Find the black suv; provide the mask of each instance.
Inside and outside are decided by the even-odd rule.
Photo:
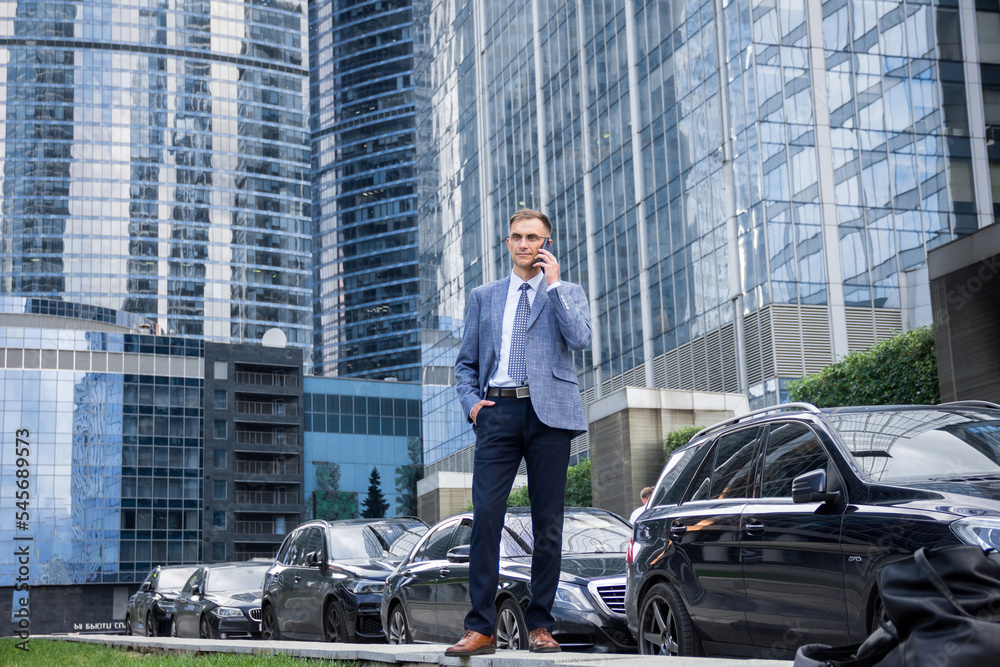
[[[751,413],[705,429],[669,458],[643,514],[637,519],[627,559],[626,607],[629,625],[643,654],[717,655],[791,657],[800,645],[816,642],[838,646],[863,640],[883,613],[875,579],[879,568],[918,549],[965,543],[995,551],[1000,545],[1000,406],[977,400],[931,406],[849,407],[820,410],[809,404],[789,404]]]
[[[265,577],[262,604],[262,632],[265,639],[298,639],[337,642],[385,640],[379,614],[386,577],[427,530],[427,525],[419,519],[410,517],[342,520],[337,521],[313,520],[300,525],[286,537]]]

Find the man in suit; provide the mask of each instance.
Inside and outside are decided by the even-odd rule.
[[[559,280],[560,265],[550,250],[552,225],[543,213],[523,208],[510,218],[507,245],[513,264],[511,276],[472,290],[468,304],[463,338],[456,362],[456,380],[462,408],[475,430],[476,444],[472,491],[474,516],[471,538],[469,587],[471,602],[462,639],[446,650],[446,655],[463,656],[494,653],[500,536],[506,511],[506,501],[522,457],[526,464],[534,540],[531,573],[532,597],[524,613],[531,650],[545,652],[561,650],[551,633],[554,622],[551,612],[560,571],[564,499],[571,438],[585,431],[587,426],[570,350],[581,350],[590,344],[592,334],[587,297],[580,286]]]

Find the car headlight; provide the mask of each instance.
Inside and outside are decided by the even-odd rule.
[[[594,610],[594,607],[584,594],[580,587],[572,584],[558,583],[554,604],[556,606],[574,609],[581,611],[589,611]]]
[[[360,580],[353,585],[352,589],[355,594],[382,594],[386,585],[385,581],[371,580]]]
[[[1000,517],[975,516],[956,520],[950,526],[953,532],[965,543],[978,546],[987,551],[993,551],[1000,550]]]
[[[175,601],[171,600],[160,600],[157,604],[158,608],[163,612],[169,613],[173,613],[175,609]]]
[[[241,609],[232,607],[219,607],[212,610],[212,613],[221,618],[224,617],[243,617],[243,612]]]

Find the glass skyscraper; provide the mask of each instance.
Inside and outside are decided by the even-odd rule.
[[[316,287],[314,372],[319,375],[414,381],[420,380],[420,353],[417,308],[418,281],[413,64],[413,16],[409,0],[366,2],[326,0],[310,5],[313,163],[314,278]]]
[[[586,404],[623,386],[743,392],[755,408],[780,401],[785,383],[921,322],[914,305],[927,290],[925,251],[993,221],[983,96],[978,65],[996,57],[995,3],[981,3],[979,18],[970,3],[899,0],[627,0],[621,3],[533,0],[439,3],[417,0],[417,64],[421,245],[425,461],[434,469],[470,469],[472,435],[454,397],[452,370],[470,289],[510,273],[503,242],[508,215],[525,206],[545,211],[554,222],[554,248],[566,279],[582,284],[589,296],[595,331],[592,348],[575,357]]]
[[[96,306],[143,315],[164,333],[225,342],[258,341],[268,328],[281,327],[293,347],[310,348],[312,301],[310,270],[307,25],[306,4],[297,0],[235,2],[195,0],[128,0],[124,3],[41,1],[13,2],[0,25],[0,88],[3,92],[2,213],[0,220],[0,293]]]

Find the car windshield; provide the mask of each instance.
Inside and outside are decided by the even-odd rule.
[[[949,411],[928,409],[922,410],[870,411],[827,414],[827,419],[839,434],[853,456],[858,466],[873,482],[888,482],[964,478],[1000,474],[1000,414],[990,410]]]
[[[597,513],[571,512],[567,511],[564,516],[563,529],[563,554],[619,553],[626,551],[628,539],[631,535],[631,527],[624,521],[610,514]],[[529,548],[533,544],[530,514],[508,514],[504,525],[516,534]]]
[[[406,555],[416,541],[428,529],[425,525],[415,522],[378,522],[367,524],[332,525],[329,529],[330,547],[330,559],[338,560],[364,559],[390,557],[401,557]],[[397,542],[401,543],[396,547]]]
[[[265,565],[256,566],[249,566],[214,568],[210,570],[205,591],[214,593],[227,591],[261,592],[264,576],[269,566]]]
[[[190,568],[170,569],[162,569],[157,576],[158,583],[154,584],[157,590],[178,590],[182,588],[187,580],[197,567]]]

